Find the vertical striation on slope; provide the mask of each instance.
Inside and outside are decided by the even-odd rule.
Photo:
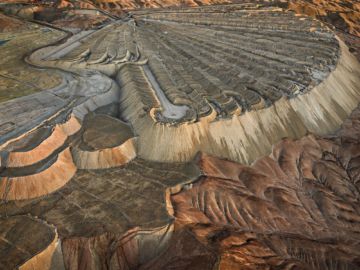
[[[359,113],[359,106],[344,124],[335,137],[320,137],[310,134],[298,140],[285,139],[274,146],[271,154],[256,161],[250,166],[243,165],[209,156],[204,154],[199,156],[198,163],[204,175],[192,184],[185,186],[182,191],[172,197],[177,222],[188,228],[203,245],[215,250],[219,256],[218,269],[255,269],[272,268],[287,269],[293,267],[300,269],[356,269],[360,266],[359,253],[360,236],[359,179]]]

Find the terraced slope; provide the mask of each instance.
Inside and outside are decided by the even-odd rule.
[[[198,170],[191,164],[169,164],[149,162],[140,159],[136,159],[125,166],[104,170],[79,170],[75,176],[62,188],[43,198],[12,201],[0,200],[0,216],[12,217],[0,222],[1,228],[6,228],[5,222],[9,222],[13,219],[17,219],[23,215],[37,216],[40,220],[45,220],[56,227],[59,237],[63,241],[62,250],[66,269],[109,269],[107,252],[112,258],[112,269],[122,269],[121,265],[125,262],[131,262],[135,268],[161,253],[171,237],[173,229],[172,207],[170,203],[170,194],[177,191],[181,184],[186,183],[196,178],[199,174]],[[38,236],[26,231],[25,235],[33,241],[26,255],[17,250],[17,260],[21,262],[35,255],[34,247],[41,251],[45,247],[37,242]],[[0,251],[2,255],[6,250],[6,242],[0,238]],[[13,256],[10,262],[0,260],[6,267],[17,262]],[[37,229],[37,233],[45,235],[40,224],[29,229]],[[107,249],[111,245],[117,250],[111,256]],[[9,233],[8,239],[17,235]],[[41,269],[54,269],[45,266]],[[84,257],[87,252],[89,256]],[[51,252],[48,256],[52,256]]]
[[[56,264],[61,269],[153,269],[170,267],[201,269],[228,268],[246,264],[254,268],[271,266],[285,268],[296,266],[306,269],[339,266],[348,270],[358,265],[358,248],[357,134],[355,138],[325,139],[312,134],[296,141],[310,131],[319,134],[332,133],[360,102],[360,64],[331,30],[318,21],[278,9],[262,7],[250,4],[175,10],[137,11],[122,20],[108,22],[100,28],[82,31],[58,44],[39,49],[25,59],[29,64],[45,70],[56,70],[64,82],[55,88],[0,104],[0,217],[5,220],[28,215],[46,226],[55,225],[62,244],[62,256],[65,265]],[[34,235],[35,248],[26,254],[13,245],[19,263],[29,261],[29,268],[43,257],[35,254],[56,254],[53,236],[43,245]],[[202,156],[198,169],[191,163],[180,163],[193,160],[199,150],[219,157]],[[2,236],[0,250],[7,250],[8,241]],[[259,158],[271,152],[273,145],[281,141],[273,150],[271,158]],[[228,160],[249,164],[257,160],[252,168]],[[322,254],[318,257],[313,250],[319,248]],[[53,269],[47,260],[45,269]],[[191,249],[191,256],[184,256]],[[340,255],[334,261],[333,254]]]
[[[94,82],[103,75],[93,75],[101,73],[113,78],[122,90],[118,100],[106,99],[106,104],[119,102],[121,117],[131,124],[138,138],[138,154],[145,159],[168,161],[189,161],[200,150],[231,159],[248,163],[269,152],[272,144],[286,136],[299,137],[310,131],[322,134],[334,131],[355,107],[359,99],[359,65],[342,42],[337,40],[333,32],[317,21],[275,8],[261,8],[251,4],[207,7],[194,9],[143,11],[134,12],[133,17],[122,22],[109,23],[99,30],[83,31],[58,47],[45,48],[31,55],[29,61],[37,66],[56,68],[81,75],[81,79],[71,78],[79,81],[79,85],[87,82],[90,75]],[[82,120],[87,112],[79,112]]]
[[[332,269],[358,269],[360,265],[359,240],[360,225],[359,198],[359,142],[360,136],[359,127],[360,108],[358,107],[336,135],[327,138],[309,135],[297,140],[285,139],[274,146],[271,155],[259,159],[250,166],[246,166],[204,155],[199,158],[198,163],[205,175],[192,185],[186,187],[180,192],[172,197],[177,223],[186,224],[199,243],[193,240],[193,249],[202,251],[192,258],[188,257],[183,263],[193,270],[201,262],[206,265],[203,269],[225,269]],[[185,251],[180,248],[189,241],[183,237],[183,241],[175,240],[173,246],[148,269],[155,269],[176,268],[180,253]],[[220,254],[216,264],[211,262],[212,253]]]
[[[61,50],[43,61],[36,61],[38,65],[57,67],[74,72],[85,70],[99,71],[115,79],[121,88],[120,103],[120,115],[133,126],[135,134],[139,136],[138,153],[143,158],[161,161],[183,161],[192,159],[199,150],[235,160],[250,163],[258,157],[269,152],[272,144],[286,136],[299,137],[309,131],[323,134],[334,131],[356,106],[359,99],[359,65],[343,43],[337,39],[333,32],[318,21],[275,8],[261,8],[248,4],[188,9],[143,11],[133,12],[133,17],[121,24],[110,24],[98,31],[79,37],[82,41],[63,45]]]
[[[320,83],[335,67],[338,56],[338,43],[333,35],[321,27],[320,23],[303,18],[294,17],[291,13],[283,13],[279,11],[237,11],[224,13],[193,11],[189,10],[184,12],[172,13],[160,12],[147,15],[137,15],[139,29],[137,34],[139,46],[144,49],[144,53],[149,59],[149,65],[157,77],[165,92],[174,103],[187,103],[198,112],[202,109],[201,105],[205,99],[218,110],[218,114],[225,117],[230,115],[239,108],[243,111],[268,107],[282,97],[291,98],[308,91],[314,86]]]

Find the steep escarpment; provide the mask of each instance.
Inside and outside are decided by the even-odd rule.
[[[56,158],[51,165],[43,170],[32,172],[20,176],[16,176],[9,174],[0,178],[0,195],[3,200],[21,200],[35,198],[49,194],[65,185],[74,175],[76,171],[76,167],[73,162],[71,155],[70,150],[67,148],[53,158]]]
[[[135,139],[131,129],[127,124],[116,118],[99,114],[100,115],[90,116],[85,119],[83,126],[84,131],[82,135],[81,140],[78,145],[73,147],[72,153],[76,164],[79,169],[104,169],[124,165],[136,157],[136,139]]]
[[[76,171],[76,167],[73,161],[69,147],[69,144],[80,128],[78,120],[71,114],[65,121],[51,126],[44,125],[34,129],[33,130],[3,144],[0,149],[0,164],[1,168],[0,175],[0,192],[2,200],[21,200],[44,196],[58,189],[67,183],[74,175]]]
[[[74,176],[76,169],[69,147],[77,140],[81,133],[82,121],[87,114],[99,108],[116,102],[118,94],[118,88],[110,79],[100,74],[89,73],[80,75],[58,71],[64,80],[60,85],[43,93],[36,93],[31,96],[24,97],[19,100],[2,103],[0,107],[1,114],[0,119],[0,125],[3,127],[0,132],[0,159],[1,197],[5,200],[22,200],[46,195],[58,189],[64,185]],[[112,162],[112,160],[122,158],[123,164],[134,156],[133,143],[129,142],[130,146],[124,147],[114,155],[107,158],[107,162]],[[41,66],[41,50],[35,52],[27,61],[34,65]],[[129,150],[131,153],[131,157],[127,157]],[[48,54],[53,52],[49,51],[44,49]]]
[[[250,166],[246,166],[204,155],[200,156],[198,162],[204,174],[198,181],[186,187],[180,192],[172,197],[177,222],[189,227],[200,243],[219,253],[218,269],[237,269],[244,265],[245,269],[256,269],[264,267],[279,267],[283,269],[290,266],[302,269],[355,269],[359,267],[359,233],[360,229],[359,200],[359,169],[357,165],[359,157],[359,125],[358,120],[360,108],[358,108],[344,124],[342,130],[333,137],[320,137],[308,135],[298,140],[285,139],[274,146],[271,155],[259,159]]]
[[[78,269],[82,267],[89,269],[117,269],[128,266],[134,268],[145,263],[158,256],[166,248],[173,233],[173,218],[169,212],[171,208],[170,200],[170,189],[178,188],[184,183],[189,182],[198,177],[199,171],[191,164],[167,163],[155,163],[139,159],[135,159],[123,166],[104,170],[78,170],[76,174],[67,184],[45,197],[16,201],[0,201],[0,216],[6,218],[6,216],[16,216],[30,214],[55,226],[62,244],[63,257],[66,269]]]
[[[48,132],[44,129],[34,130],[25,136],[2,149],[3,152],[7,152],[7,159],[4,159],[2,163],[7,165],[5,166],[9,168],[29,166],[47,158],[55,151],[64,145],[69,136],[74,135],[81,127],[78,121],[74,116],[70,116],[66,122],[56,125],[53,129]],[[43,133],[49,133],[48,137],[43,138]]]
[[[199,150],[221,157],[246,163],[250,163],[259,157],[270,152],[272,145],[284,137],[298,138],[310,131],[319,134],[325,134],[335,131],[358,104],[360,91],[359,86],[359,64],[342,41],[336,41],[329,30],[317,23],[306,18],[295,17],[290,13],[284,14],[275,10],[262,10],[230,11],[226,13],[228,7],[216,7],[217,13],[211,13],[212,8],[203,8],[203,12],[187,9],[177,13],[157,11],[148,14],[144,12],[135,13],[136,23],[132,36],[138,47],[143,48],[141,57],[149,60],[145,67],[123,66],[117,74],[117,80],[123,90],[120,99],[122,117],[131,123],[138,137],[138,151],[140,156],[147,159],[162,161],[190,161]],[[160,89],[174,107],[188,106],[186,113],[176,119],[179,110],[159,101],[159,95],[150,79],[154,77]],[[285,48],[278,44],[278,40],[289,44]],[[319,42],[324,49],[320,53],[316,47]],[[152,72],[151,78],[144,72],[147,68]],[[258,34],[259,29],[267,33],[263,35]],[[186,25],[189,32],[180,30]],[[267,13],[266,23],[261,21]],[[300,24],[304,24],[301,29],[296,26]],[[198,33],[195,36],[186,33]]]
[[[63,79],[61,84],[45,91],[0,104],[0,259],[0,268],[45,269],[252,269],[356,269],[360,267],[359,150],[359,109],[353,113],[338,132],[334,132],[360,102],[360,66],[344,43],[338,40],[334,32],[316,20],[276,8],[248,4],[240,5],[146,11],[137,11],[120,21],[110,22],[101,28],[82,31],[62,41],[34,52],[25,59],[30,65],[49,70]]]

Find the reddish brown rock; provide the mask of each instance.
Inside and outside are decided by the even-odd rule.
[[[292,0],[288,1],[282,1],[282,3],[280,4],[297,13],[308,15],[318,19],[325,23],[330,27],[334,27],[336,29],[337,33],[346,43],[349,47],[351,52],[360,60],[360,4],[358,1],[350,0],[337,0],[333,1],[321,0]]]
[[[270,269],[274,268],[287,269],[294,267],[298,269],[357,269],[360,265],[360,214],[359,201],[360,175],[359,158],[360,150],[359,141],[359,107],[344,124],[338,135],[331,138],[322,138],[311,135],[306,136],[299,140],[285,139],[274,147],[271,155],[259,159],[250,166],[246,166],[204,155],[199,156],[199,165],[205,175],[196,182],[187,186],[180,192],[172,197],[177,222],[188,227],[204,245],[216,250],[220,256],[219,269]]]

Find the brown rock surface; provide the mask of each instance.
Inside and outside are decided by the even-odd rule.
[[[81,103],[87,94],[100,86],[95,83],[106,81],[99,75],[92,81],[83,77],[93,88],[76,89],[80,97],[73,112],[81,116],[82,129],[70,144],[65,143],[67,137],[80,128],[78,122],[62,131],[63,135],[53,137],[51,143],[39,133],[52,130],[53,122],[40,121],[34,136],[25,139],[16,147],[11,160],[22,168],[7,168],[0,172],[0,252],[0,268],[11,269],[21,265],[20,269],[116,269],[354,269],[360,268],[360,170],[359,164],[360,106],[348,119],[334,136],[324,137],[309,134],[297,140],[286,138],[274,146],[271,155],[257,159],[250,167],[204,154],[198,155],[197,162],[201,175],[193,163],[158,163],[138,158],[128,162],[136,155],[133,141],[130,155],[123,155],[121,147],[133,139],[133,133],[128,125],[110,116],[89,113],[120,98],[114,94],[101,98],[102,92],[94,92],[88,102]],[[141,65],[149,65],[169,97],[173,88],[166,85],[170,81],[160,70],[168,72],[171,68],[161,68],[151,56],[156,49],[172,68],[180,68],[169,61],[185,56],[182,62],[187,64],[187,58],[206,63],[204,71],[212,71],[203,82],[215,82],[222,87],[213,88],[226,90],[228,75],[211,57],[226,55],[230,59],[223,63],[232,68],[233,52],[254,49],[250,39],[240,50],[232,50],[232,43],[226,49],[207,39],[202,25],[207,25],[207,35],[216,28],[208,25],[213,24],[220,29],[232,24],[249,32],[242,24],[250,21],[248,15],[252,18],[254,35],[261,33],[257,26],[262,16],[261,10],[223,21],[226,13],[217,13],[216,8],[204,16],[194,16],[191,10],[184,10],[181,16],[158,13],[136,14],[140,19],[117,26],[110,25],[104,32],[95,31],[89,42],[80,39],[79,46],[72,54],[91,50],[90,59],[77,58],[80,65],[89,60],[105,69],[107,62],[116,61],[122,62],[122,55],[132,61],[119,77],[128,83],[128,91],[139,92],[140,100],[146,100],[144,92],[158,93]],[[298,110],[304,112],[304,119],[311,122],[307,114],[313,113],[314,119],[332,114],[329,108],[339,110],[341,117],[336,115],[323,121],[322,132],[335,123],[339,125],[357,103],[356,84],[358,65],[353,57],[341,58],[339,67],[346,63],[337,76],[329,75],[332,88],[323,86],[322,90],[336,89],[328,96],[310,89],[318,99],[301,94]],[[270,133],[257,141],[253,149],[246,149],[239,144],[231,149],[248,152],[258,148],[257,158],[264,148],[262,140],[282,138],[270,123],[281,122],[285,129],[290,126],[281,121],[273,120],[272,114],[264,113],[264,122],[247,114],[240,123],[251,139],[260,134]],[[324,59],[334,64],[337,57],[337,42],[328,30],[317,32],[302,33],[308,40],[331,36],[331,42],[320,45],[335,53]],[[296,37],[303,41],[299,32],[294,32],[301,22],[322,27],[318,22],[300,16],[294,19],[287,40],[292,43]],[[228,130],[219,125],[212,129],[221,133],[218,142],[219,149],[224,148],[226,139],[239,137],[238,129]],[[148,137],[144,136],[144,142],[149,148],[164,147],[164,153],[173,151],[174,144],[169,143],[170,135],[164,144],[149,143]],[[240,110],[233,107],[234,99],[219,99],[235,120]],[[347,82],[353,91],[343,103],[323,103],[329,100],[338,101],[346,95],[342,89]],[[279,17],[294,16],[275,9],[270,20],[276,22]],[[282,25],[287,27],[286,20],[281,20],[274,36],[281,41]],[[137,99],[127,98],[126,108],[141,104]],[[172,42],[180,53],[175,58],[167,45]],[[141,117],[147,113],[140,105],[140,110],[133,110],[130,114]],[[251,109],[255,116],[264,103],[259,101]],[[178,27],[179,22],[193,30],[190,34]],[[173,95],[174,104],[186,100],[180,95]],[[201,75],[183,77],[189,80],[201,81]],[[207,115],[214,125],[217,112],[213,109],[214,113]],[[154,34],[160,37],[151,44],[147,43]],[[189,147],[183,136],[178,136],[178,141]],[[13,106],[15,102],[2,107],[2,113]],[[285,120],[295,122],[284,109]],[[154,133],[154,138],[160,135],[165,126],[159,126],[158,133]],[[299,52],[302,45],[300,41],[292,56]],[[188,133],[191,142],[196,139],[195,133]],[[60,260],[52,260],[55,253],[61,254]],[[115,1],[106,3],[105,7],[116,6]],[[160,44],[169,51],[164,54],[159,48]],[[340,42],[343,57],[347,48]],[[201,26],[195,27],[186,25],[190,21]],[[57,245],[58,235],[62,245],[62,252]],[[218,41],[225,31],[212,38]],[[321,46],[308,42],[321,52]],[[163,25],[164,18],[174,22]],[[0,161],[2,167],[5,160],[2,153]],[[137,65],[144,56],[150,58]],[[78,167],[87,169],[77,171],[73,159]],[[69,55],[65,55],[64,62],[70,61]],[[35,163],[30,174],[25,172]],[[209,20],[209,16],[217,18],[217,22]],[[41,143],[33,143],[38,135]],[[256,38],[260,44],[268,41]],[[146,81],[150,89],[142,87]],[[208,127],[204,126],[204,139]],[[28,155],[33,150],[36,157]],[[66,149],[56,156],[59,149]],[[196,73],[190,68],[189,75]],[[253,128],[260,123],[261,129]],[[220,75],[222,80],[213,80]],[[218,124],[224,115],[219,115]],[[217,148],[213,153],[220,155]],[[72,87],[65,93],[72,93]],[[175,129],[178,125],[168,125]],[[114,167],[110,169],[89,170]],[[235,21],[244,19],[240,24]]]
[[[360,250],[359,183],[358,159],[359,155],[360,106],[345,122],[335,137],[320,137],[310,134],[298,140],[285,139],[275,146],[271,155],[258,159],[251,167],[201,154],[197,162],[203,174],[195,181],[185,184],[186,180],[196,175],[195,171],[183,165],[152,163],[137,159],[124,167],[95,171],[81,171],[65,187],[45,198],[0,204],[0,215],[5,216],[15,216],[29,213],[55,225],[62,240],[62,249],[66,269],[292,269],[355,269],[359,267]],[[172,189],[172,209],[161,196],[166,188],[178,185],[183,188]],[[171,219],[167,212],[176,217],[174,229],[167,227]],[[162,225],[164,229],[153,229]]]
[[[333,1],[321,0],[291,0],[287,1],[289,9],[297,13],[309,15],[322,21],[335,28],[338,34],[346,43],[360,61],[360,4],[358,1],[350,0],[337,0]]]
[[[325,0],[289,0],[289,9],[290,9],[298,13],[306,14],[320,19],[333,25],[338,29],[356,35],[360,37],[360,5],[358,1],[348,0],[327,1]]]
[[[15,201],[0,201],[0,217],[6,217],[30,214],[55,226],[63,244],[62,248],[66,269],[110,269],[109,264],[115,265],[113,269],[119,269],[118,265],[130,263],[135,267],[150,260],[166,247],[173,230],[171,225],[173,221],[171,204],[169,200],[170,192],[175,191],[177,186],[196,178],[200,174],[193,164],[169,164],[149,162],[140,159],[136,159],[124,166],[105,170],[79,170],[75,176],[62,188],[45,197],[27,200]],[[37,246],[36,240],[32,245]]]
[[[101,169],[115,167],[123,165],[127,163],[136,157],[136,140],[130,126],[124,122],[116,118],[103,114],[99,114],[95,115],[88,115],[83,124],[83,130],[80,141],[77,145],[73,147],[72,152],[75,163],[79,169]]]
[[[54,241],[57,242],[57,236],[54,228],[42,221],[29,216],[15,216],[17,217],[0,218],[0,251],[1,255],[0,264],[0,269],[17,269],[21,265],[20,269],[33,269],[23,265],[25,262],[36,255],[43,258],[38,258],[38,266],[42,265],[44,270],[52,258],[51,253],[46,257],[41,256],[41,253],[50,248]]]
[[[27,174],[20,176],[8,176],[0,177],[0,196],[3,201],[11,200],[24,200],[47,195],[60,188],[66,184],[74,175],[77,169],[73,161],[69,148],[67,148],[54,157],[57,159],[47,168],[39,172],[31,172],[28,176]]]
[[[360,252],[359,165],[359,114],[359,107],[344,124],[336,137],[324,138],[308,135],[298,140],[285,139],[273,147],[272,155],[259,159],[250,166],[246,166],[204,155],[199,157],[199,166],[205,175],[186,187],[180,192],[172,197],[177,222],[191,228],[192,233],[206,246],[219,254],[219,269],[278,269],[356,269],[360,267]]]
[[[43,129],[33,131],[34,135],[30,134],[26,135],[31,139],[22,138],[18,140],[8,147],[6,147],[11,149],[6,164],[7,167],[19,167],[28,166],[36,163],[47,158],[55,151],[64,145],[69,136],[73,135],[80,129],[80,125],[77,119],[72,116],[64,123],[56,125],[50,132],[49,136],[46,138],[42,138],[43,133],[48,133]],[[28,150],[26,146],[32,146],[34,147]],[[20,144],[20,146],[16,147],[16,143]],[[24,147],[23,144],[27,145]]]

